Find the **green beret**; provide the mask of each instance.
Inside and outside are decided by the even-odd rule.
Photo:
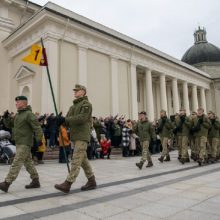
[[[15,101],[23,100],[27,101],[28,100],[26,96],[17,96],[15,99]]]
[[[76,84],[74,90],[73,88],[74,91],[83,90],[86,92],[86,87],[78,84]]]

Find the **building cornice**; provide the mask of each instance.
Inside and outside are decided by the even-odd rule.
[[[39,42],[41,37],[69,42],[82,47],[109,55],[128,62],[133,62],[139,65],[152,70],[160,74],[163,73],[170,77],[178,77],[178,79],[187,81],[196,84],[200,83],[200,86],[207,88],[209,87],[210,77],[209,75],[199,70],[193,71],[189,69],[172,62],[162,59],[155,54],[145,51],[137,47],[115,39],[110,36],[92,30],[72,21],[70,22],[66,19],[44,10],[35,15],[35,19],[32,19],[15,32],[12,36],[3,41],[3,46],[8,49],[9,55],[10,57],[14,57],[20,53],[30,48],[32,44]]]

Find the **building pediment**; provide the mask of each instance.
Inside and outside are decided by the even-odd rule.
[[[22,79],[27,78],[31,76],[32,77],[35,73],[35,72],[26,66],[22,65],[17,72],[14,77],[17,81]]]

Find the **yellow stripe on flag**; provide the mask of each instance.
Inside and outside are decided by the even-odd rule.
[[[41,61],[42,55],[42,47],[38,45],[34,44],[36,45],[32,45],[31,50],[31,54],[30,54],[27,56],[23,58],[22,57],[22,61],[24,61],[30,63],[39,65]]]

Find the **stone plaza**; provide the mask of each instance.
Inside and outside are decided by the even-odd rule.
[[[8,193],[0,192],[0,219],[8,219],[12,220],[20,219],[24,220],[39,219],[78,219],[82,220],[105,219],[112,219],[116,220],[120,219],[167,220],[184,220],[188,219],[195,220],[220,220],[220,214],[219,206],[220,200],[220,164],[218,163],[200,167],[196,163],[192,162],[184,165],[179,164],[176,151],[171,151],[171,162],[160,163],[157,159],[160,155],[153,155],[154,166],[150,168],[143,167],[141,171],[135,166],[135,162],[139,161],[139,157],[130,157],[125,159],[118,155],[112,157],[111,160],[103,159],[91,161],[99,187],[95,190],[85,192],[81,192],[80,187],[87,181],[82,170],[77,180],[72,186],[70,194],[66,195],[58,191],[54,188],[54,184],[62,182],[67,174],[67,168],[65,164],[60,164],[55,160],[45,161],[45,164],[36,166],[40,175],[41,185],[41,189],[28,190],[24,189],[25,184],[29,183],[30,179],[24,168],[10,188]],[[9,166],[5,165],[0,165],[1,181],[8,172]]]

